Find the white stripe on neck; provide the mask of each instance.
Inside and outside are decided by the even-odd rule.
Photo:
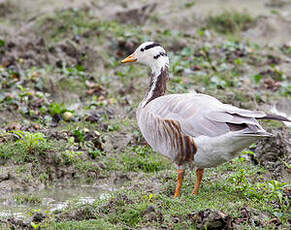
[[[154,90],[155,90],[158,78],[161,73],[161,69],[159,75],[154,75],[152,83],[152,86],[149,92],[148,93],[146,98],[142,101],[141,106],[142,107],[144,107],[152,97],[153,95]]]
[[[156,88],[157,83],[159,76],[162,72],[164,70],[167,68],[169,68],[169,58],[166,56],[161,56],[157,59],[154,59],[150,66],[152,71],[153,78],[152,80],[152,84],[151,88],[146,97],[141,103],[140,106],[143,107],[145,106],[152,97],[153,95],[153,93]]]

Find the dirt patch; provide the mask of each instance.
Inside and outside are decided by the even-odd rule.
[[[18,118],[20,114],[29,119],[35,120],[44,115],[44,113],[40,111],[41,107],[49,107],[53,100],[60,104],[65,102],[72,103],[80,102],[83,97],[95,95],[106,95],[105,90],[98,85],[94,84],[86,85],[85,80],[96,80],[92,76],[84,73],[84,71],[92,70],[96,68],[99,57],[97,51],[84,44],[78,44],[69,40],[49,46],[43,38],[37,38],[32,35],[27,37],[21,37],[10,39],[6,39],[5,44],[1,49],[3,55],[0,55],[0,64],[1,68],[0,75],[2,79],[1,85],[0,100],[3,104],[1,109],[6,119],[1,116],[0,120],[4,119],[6,122]],[[62,118],[61,114],[51,114],[54,123],[58,123]],[[53,67],[55,71],[48,74],[46,71],[47,66]],[[23,99],[23,92],[29,94],[26,103]],[[87,94],[85,89],[89,87]],[[22,88],[18,87],[22,84]],[[80,111],[80,108],[75,109]]]
[[[95,219],[97,218],[97,214],[96,211],[93,206],[87,205],[70,211],[57,214],[56,215],[56,219],[57,221],[66,220],[75,220],[79,221],[84,220]]]
[[[291,160],[291,134],[287,129],[279,128],[275,130],[267,130],[275,136],[272,138],[267,138],[260,141],[256,146],[255,150],[256,156],[260,164],[262,165],[271,172],[272,178],[277,180],[281,178],[290,178],[290,174],[291,172],[289,167],[288,169],[288,164]]]
[[[11,39],[6,41],[5,47],[1,48],[5,51],[4,52],[0,59],[0,63],[5,67],[11,67],[15,66],[16,70],[20,71],[24,68],[29,68],[35,66],[42,67],[47,65],[51,65],[60,68],[64,66],[83,65],[89,68],[91,65],[93,60],[98,59],[98,54],[93,52],[95,50],[87,46],[82,46],[72,41],[68,40],[48,47],[44,38],[38,38],[31,36],[27,37],[19,37],[16,39]],[[86,55],[86,58],[83,57]]]
[[[244,225],[251,226],[254,228],[259,227],[268,226],[272,225],[278,227],[281,223],[277,218],[273,218],[272,223],[265,222],[264,220],[267,216],[267,214],[261,213],[257,214],[255,210],[251,210],[247,208],[242,208],[238,217],[234,217],[227,214],[221,211],[216,211],[208,209],[189,215],[189,219],[196,225],[197,229],[209,229],[213,230],[218,229],[240,229],[240,226]]]
[[[30,163],[22,165],[23,169],[25,169],[25,174],[18,174],[14,171],[16,167],[8,166],[2,166],[0,177],[0,194],[4,195],[5,194],[9,193],[27,191],[27,192],[38,191],[44,188],[44,184],[42,184],[39,180],[34,178],[35,167]]]
[[[283,44],[289,42],[290,40],[291,27],[290,20],[282,18],[283,17],[277,16],[262,16],[257,19],[256,25],[255,27],[250,29],[244,33],[245,37],[255,41],[258,43],[265,44],[270,46]]]
[[[15,217],[11,217],[13,218],[9,218],[5,220],[0,220],[1,225],[7,229],[15,229],[28,230],[32,230],[33,228],[30,223],[29,221],[24,221]]]
[[[37,223],[41,223],[46,217],[46,214],[45,214],[41,212],[35,212],[29,219],[25,220],[20,219],[16,217],[7,218],[6,220],[0,220],[0,224],[3,224],[0,227],[5,227],[5,229],[13,229],[30,230],[34,229],[36,228],[32,227],[32,222],[36,225]]]
[[[120,22],[125,23],[141,25],[145,24],[146,22],[157,6],[156,2],[155,4],[151,4],[145,5],[139,8],[132,9],[127,11],[117,12],[116,15],[117,18]]]
[[[4,18],[5,17],[9,14],[12,13],[16,8],[17,10],[16,6],[17,5],[15,5],[8,0],[0,0],[0,18]]]
[[[208,209],[207,210],[201,211],[195,214],[189,216],[193,222],[197,227],[197,229],[206,229],[204,228],[211,229],[229,229],[229,226],[231,226],[231,220],[232,218],[228,215],[227,215],[220,211],[215,211]]]

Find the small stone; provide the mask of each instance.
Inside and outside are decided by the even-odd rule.
[[[83,129],[84,133],[87,133],[91,131],[87,128],[85,128]]]
[[[98,97],[98,101],[104,101],[105,99],[106,98],[102,95]]]
[[[30,76],[31,79],[35,80],[39,77],[40,73],[36,71],[32,72],[32,74]]]
[[[116,99],[114,98],[109,98],[108,101],[109,104],[113,104],[116,103]]]
[[[95,130],[94,133],[98,136],[102,135],[99,133],[101,132],[99,132]]]
[[[201,70],[201,67],[197,65],[193,66],[192,69],[193,71],[197,71]]]
[[[21,125],[21,124],[17,122],[14,122],[10,124],[9,129],[12,130],[20,130],[22,126]]]
[[[38,124],[33,124],[34,129],[38,130],[40,127],[40,125]]]
[[[72,119],[73,115],[72,113],[67,111],[67,113],[66,111],[63,115],[65,121],[70,121]]]

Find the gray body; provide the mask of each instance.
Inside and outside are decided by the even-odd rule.
[[[152,148],[173,161],[182,168],[185,163],[193,161],[196,166],[200,168],[214,167],[227,161],[237,156],[239,152],[257,140],[263,137],[270,136],[257,122],[256,118],[261,118],[265,116],[264,112],[244,110],[227,104],[223,104],[215,98],[207,95],[201,94],[190,93],[186,94],[173,94],[159,97],[151,101],[145,106],[139,106],[137,113],[137,121],[143,135]],[[181,161],[179,155],[184,155]],[[230,130],[235,128],[239,130]]]

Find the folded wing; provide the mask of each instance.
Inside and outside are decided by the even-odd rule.
[[[207,95],[190,93],[188,94],[173,94],[160,97],[149,103],[144,109],[161,119],[178,121],[180,124],[182,132],[186,135],[197,137],[202,135],[214,137],[233,131],[240,135],[267,135],[267,133],[259,124],[255,118],[263,118],[266,114],[260,111],[251,111],[238,108],[234,106],[222,103],[215,98]]]

